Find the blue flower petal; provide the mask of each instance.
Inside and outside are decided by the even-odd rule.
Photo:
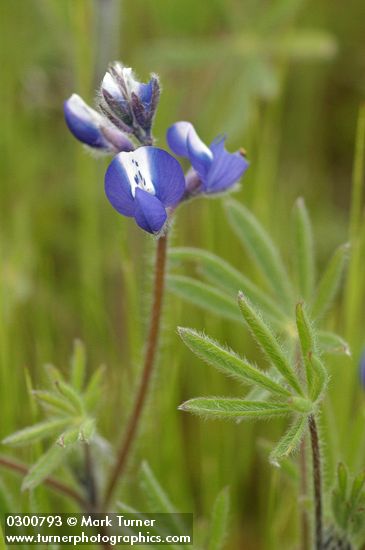
[[[134,217],[135,207],[134,198],[131,191],[130,177],[125,168],[124,161],[126,155],[130,155],[135,153],[128,153],[122,152],[115,156],[108,168],[105,175],[105,192],[108,199],[114,208],[121,214],[130,217]]]
[[[202,178],[205,178],[209,170],[212,165],[213,159],[213,155],[211,151],[201,140],[192,126],[188,132],[187,139],[187,144],[188,156],[191,163],[193,167],[198,173]]]
[[[142,175],[146,175],[146,180],[150,179],[155,190],[156,197],[162,202],[164,206],[173,206],[177,204],[182,197],[185,191],[185,179],[183,171],[178,161],[167,152],[159,148],[153,147],[139,147],[133,154],[141,169]]]
[[[167,213],[161,201],[155,196],[139,188],[136,188],[135,199],[135,219],[139,227],[150,233],[157,233],[161,231],[167,219]]]
[[[176,123],[167,130],[167,141],[170,148],[174,153],[180,156],[187,157],[190,161],[192,165],[202,178],[205,177],[212,163],[213,157],[212,153],[199,137],[196,132],[192,124],[188,122],[182,121]]]
[[[204,188],[205,192],[210,193],[222,192],[235,184],[241,177],[248,167],[249,165],[248,161],[239,152],[233,153],[228,153],[224,148],[225,137],[216,140],[211,144],[210,149],[214,155],[214,160],[210,169],[204,182]]]
[[[181,121],[174,124],[168,128],[166,138],[167,138],[167,142],[170,148],[176,155],[188,158],[187,140],[188,132],[192,127],[192,123]]]
[[[109,149],[110,147],[108,142],[103,135],[99,128],[101,116],[95,110],[91,108],[77,95],[73,94],[69,99],[64,102],[64,112],[65,120],[69,129],[76,138],[82,142],[94,148],[100,148]]]
[[[139,98],[144,105],[149,106],[151,102],[152,98],[153,87],[153,83],[152,78],[147,84],[141,83],[139,84],[138,93]]]

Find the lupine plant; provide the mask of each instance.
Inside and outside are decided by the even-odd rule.
[[[144,411],[156,363],[166,279],[170,291],[213,314],[247,327],[266,360],[267,368],[262,368],[219,342],[191,328],[179,328],[178,332],[184,343],[202,360],[250,388],[244,397],[196,397],[185,402],[178,408],[204,417],[230,419],[237,421],[288,417],[288,427],[278,442],[271,444],[270,463],[277,468],[298,450],[302,485],[312,473],[313,519],[309,530],[307,509],[302,505],[302,549],[314,547],[318,550],[341,548],[354,549],[365,539],[362,517],[365,498],[363,473],[351,478],[346,466],[340,463],[330,492],[324,483],[321,420],[327,413],[326,405],[331,374],[328,358],[333,353],[350,354],[348,343],[334,332],[323,330],[321,324],[340,287],[349,251],[347,243],[338,247],[318,278],[310,219],[303,199],[298,199],[293,210],[293,266],[289,272],[280,252],[268,233],[249,209],[228,197],[224,203],[228,222],[258,270],[265,288],[213,253],[190,247],[168,248],[168,237],[178,208],[197,197],[226,195],[237,187],[248,166],[245,150],[229,153],[225,147],[226,136],[218,136],[209,145],[204,142],[190,122],[178,121],[167,129],[166,137],[171,153],[154,145],[153,125],[161,90],[158,76],[152,74],[148,83],[139,82],[131,68],[115,61],[108,68],[96,97],[95,109],[86,104],[80,96],[73,94],[64,102],[64,117],[70,132],[92,152],[112,156],[103,178],[106,197],[116,212],[135,221],[138,227],[155,238],[156,251],[151,313],[141,373],[130,414],[123,428],[121,441],[116,450],[97,431],[97,410],[101,402],[102,367],[86,381],[86,352],[80,342],[76,342],[68,378],[52,366],[47,366],[48,388],[31,391],[33,397],[44,409],[47,418],[6,437],[3,444],[18,446],[49,440],[49,446],[31,468],[3,457],[0,464],[24,475],[23,489],[32,490],[42,483],[74,500],[81,509],[96,512],[116,509],[126,512],[136,511],[124,503],[114,501],[116,490],[126,470]],[[197,542],[195,548],[223,549],[228,515],[228,492],[223,489],[214,504],[209,536]],[[144,491],[155,511],[176,512],[171,500],[162,489],[149,466],[144,463],[141,475]],[[195,263],[203,280],[176,274],[165,276],[168,256],[173,265],[183,261]],[[62,466],[78,489],[59,481],[52,474]],[[95,456],[111,455],[114,461],[99,468]],[[185,175],[177,157],[187,160],[190,165]],[[306,438],[310,441],[312,467],[309,466]],[[365,366],[361,365],[361,378],[363,382]]]
[[[87,386],[83,387],[85,361],[80,346],[76,348],[70,381],[64,381],[57,370],[51,391],[36,391],[34,396],[49,409],[49,416],[45,421],[22,430],[6,438],[4,443],[10,445],[28,444],[50,436],[52,445],[29,470],[24,466],[3,460],[2,465],[27,474],[23,483],[23,489],[31,489],[43,482],[72,497],[85,508],[95,511],[104,511],[110,508],[115,491],[125,469],[141,420],[156,360],[158,348],[162,306],[164,293],[168,234],[177,206],[197,196],[222,194],[235,187],[247,168],[248,163],[243,152],[230,153],[225,150],[225,137],[218,138],[208,147],[198,136],[193,126],[186,122],[179,122],[171,126],[166,134],[171,151],[190,160],[192,166],[185,175],[177,159],[167,151],[154,146],[153,123],[160,95],[159,77],[152,75],[148,83],[139,82],[131,69],[115,61],[109,67],[102,81],[96,100],[96,109],[90,108],[79,95],[73,94],[64,103],[65,120],[71,133],[92,152],[113,156],[105,174],[105,195],[118,214],[134,219],[138,227],[156,237],[156,254],[152,306],[142,371],[130,416],[124,427],[120,445],[114,461],[100,487],[99,477],[92,472],[94,446],[88,446],[89,440],[100,441],[100,436],[95,432],[94,395],[101,371],[96,372]],[[85,452],[85,470],[89,476],[81,495],[49,476],[65,460],[69,450],[74,450],[80,443]],[[218,505],[218,527],[214,528],[215,548],[219,548],[223,539],[222,517],[226,516],[224,503]]]

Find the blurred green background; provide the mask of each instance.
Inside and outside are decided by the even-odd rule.
[[[152,271],[153,240],[113,210],[104,197],[103,177],[107,159],[92,159],[68,131],[63,120],[62,103],[74,91],[91,103],[109,60],[118,59],[133,67],[144,81],[152,71],[159,74],[164,88],[154,130],[160,146],[165,147],[165,129],[176,120],[192,120],[202,138],[209,143],[218,133],[227,133],[229,150],[244,146],[252,165],[236,198],[250,207],[280,244],[286,259],[290,259],[290,211],[297,195],[304,196],[313,218],[319,263],[323,266],[334,246],[348,239],[353,157],[358,109],[365,96],[365,3],[360,0],[334,2],[324,0],[24,0],[0,1],[1,48],[0,137],[2,152],[0,202],[0,437],[29,423],[30,415],[40,416],[26,389],[25,370],[30,372],[34,387],[40,387],[44,377],[42,365],[50,361],[64,368],[68,363],[74,337],[82,338],[88,349],[90,373],[102,362],[107,365],[107,380],[100,420],[100,431],[114,443],[129,412],[141,356]],[[215,318],[171,295],[167,295],[160,362],[142,432],[120,497],[141,509],[144,501],[136,485],[141,458],[147,459],[179,509],[207,518],[217,492],[226,485],[231,486],[232,507],[228,548],[262,549],[295,547],[297,527],[297,495],[291,483],[273,472],[257,442],[259,438],[274,439],[281,433],[282,423],[233,425],[203,421],[177,411],[178,404],[191,396],[237,394],[237,385],[225,380],[187,351],[176,335],[177,324],[204,330],[254,359],[257,353],[244,327]],[[327,324],[349,339],[355,359],[334,359],[332,383],[342,456],[352,445],[344,438],[350,418],[363,424],[362,397],[357,384],[356,364],[364,341],[364,261],[351,291],[353,308],[341,298]],[[202,247],[215,252],[252,277],[256,277],[249,260],[229,229],[220,199],[191,202],[180,211],[173,230],[173,244]],[[30,505],[28,496],[18,501],[19,479],[5,475],[16,512]],[[67,511],[69,505],[41,490],[41,508]],[[20,455],[28,463],[34,459],[34,451]],[[356,235],[364,241],[364,223]]]

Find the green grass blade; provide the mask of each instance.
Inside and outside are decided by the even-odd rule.
[[[167,285],[170,291],[189,302],[208,311],[215,313],[221,318],[225,318],[237,322],[241,322],[241,318],[238,309],[234,300],[217,289],[207,284],[185,276],[170,275],[167,279]]]
[[[271,287],[273,291],[283,302],[289,312],[292,304],[292,288],[284,265],[277,248],[270,237],[252,213],[242,205],[235,201],[229,200],[226,204],[226,210],[230,224],[237,235],[247,249],[259,268],[266,281]]]
[[[337,248],[334,254],[330,260],[320,281],[317,288],[314,301],[311,310],[314,319],[322,317],[330,306],[336,295],[340,286],[341,280],[347,260],[349,247],[347,243]]]
[[[281,416],[292,413],[292,409],[283,403],[252,401],[248,401],[237,398],[200,397],[188,400],[178,407],[180,410],[187,411],[206,418],[213,417],[225,419],[250,418],[250,419],[261,418],[269,418],[275,416]]]
[[[312,229],[310,219],[303,199],[299,198],[295,204],[293,215],[294,231],[294,259],[296,275],[300,297],[307,301],[312,297],[314,288],[315,278],[315,264]]]
[[[297,419],[287,431],[270,454],[270,463],[276,466],[279,466],[282,460],[289,457],[298,448],[307,428],[307,416],[302,416]]]
[[[210,528],[210,536],[208,546],[208,550],[221,550],[223,549],[226,536],[229,512],[230,499],[229,498],[229,492],[228,488],[224,488],[218,495],[215,501],[212,513]]]
[[[240,292],[238,301],[243,316],[253,337],[256,341],[269,361],[273,364],[292,388],[300,394],[303,394],[300,383],[294,371],[291,367],[289,360],[280,345],[277,338],[262,318],[261,314],[257,311],[247,298]]]
[[[3,533],[1,522],[0,523],[0,550],[5,550],[7,549],[4,538]]]
[[[199,271],[210,283],[223,289],[228,294],[232,294],[235,299],[239,290],[242,291],[268,315],[275,321],[281,324],[287,323],[287,317],[283,311],[278,307],[272,299],[255,284],[227,262],[222,259],[218,256],[210,252],[201,249],[189,247],[178,247],[169,250],[169,259],[176,260],[193,261],[197,266]]]
[[[258,369],[247,361],[241,358],[236,354],[226,349],[217,342],[202,334],[194,330],[186,328],[179,327],[178,330],[180,336],[189,349],[205,362],[213,366],[225,374],[231,376],[244,383],[262,388],[281,397],[290,397],[291,393],[282,385],[276,382],[268,375]]]

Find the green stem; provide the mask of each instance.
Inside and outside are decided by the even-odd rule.
[[[312,450],[313,470],[313,483],[315,507],[315,546],[316,550],[322,550],[323,536],[322,500],[321,462],[319,440],[317,427],[315,419],[313,415],[310,415],[308,420],[309,426]]]
[[[165,283],[166,260],[167,244],[167,236],[163,236],[158,240],[156,252],[155,274],[153,295],[154,297],[151,313],[148,337],[143,369],[139,387],[136,396],[134,406],[121,443],[117,457],[117,460],[108,482],[102,509],[107,509],[115,489],[125,469],[133,443],[136,437],[142,414],[147,398],[154,367],[158,344]]]

